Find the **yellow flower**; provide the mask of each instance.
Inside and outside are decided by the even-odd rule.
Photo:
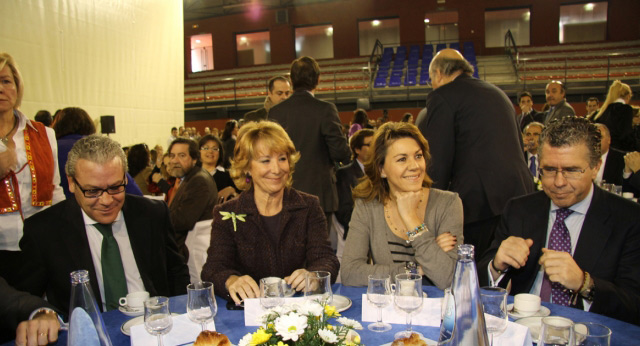
[[[277,346],[288,346],[288,345],[282,342],[283,341],[278,341],[278,342]]]
[[[341,316],[334,306],[329,305],[325,305],[324,309],[327,316],[329,318],[340,316]]]
[[[356,344],[360,344],[361,342],[360,336],[358,335],[356,335],[353,339],[353,340]]]
[[[355,346],[356,344],[350,341],[346,341],[345,344],[345,346]]]
[[[325,327],[329,330],[333,330],[334,327],[332,325],[328,325]]]
[[[260,328],[256,332],[252,334],[252,337],[250,343],[252,345],[258,345],[262,344],[266,342],[270,339],[272,334],[268,334],[264,329]]]

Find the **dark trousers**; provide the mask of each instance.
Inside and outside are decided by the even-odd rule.
[[[474,245],[475,259],[476,263],[482,258],[484,253],[488,250],[494,238],[494,232],[500,220],[500,215],[498,215],[490,218],[465,224],[463,229],[464,243]]]

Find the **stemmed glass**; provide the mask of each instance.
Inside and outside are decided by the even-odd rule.
[[[555,316],[549,316],[542,319],[540,338],[538,345],[545,346],[561,346],[559,345],[571,346],[575,345],[574,333],[573,326],[574,326],[573,321],[567,318]]]
[[[382,321],[382,312],[383,308],[389,305],[391,301],[390,276],[388,275],[381,275],[373,274],[368,276],[367,300],[378,308],[378,317],[377,322],[368,325],[368,329],[375,332],[384,332],[388,331],[392,328],[391,325]]]
[[[304,295],[305,299],[315,300],[324,305],[332,304],[333,293],[331,287],[331,273],[326,271],[311,271],[306,274]]]
[[[407,313],[406,321],[407,329],[399,332],[394,335],[395,339],[406,338],[410,337],[412,333],[416,333],[421,337],[423,336],[419,333],[412,331],[412,313],[421,309],[423,304],[422,280],[422,276],[417,274],[398,274],[395,278],[394,303],[397,308]]]
[[[146,332],[157,336],[158,346],[163,346],[162,335],[169,333],[172,328],[172,319],[169,307],[169,298],[160,296],[156,297],[152,297],[144,302],[144,321]]]
[[[187,285],[188,298],[187,299],[187,312],[188,316],[194,323],[201,323],[202,331],[206,330],[207,321],[214,319],[213,318],[217,313],[217,305],[214,294],[214,285],[210,282],[198,282]]]
[[[507,326],[508,316],[506,307],[507,305],[507,292],[505,289],[498,287],[482,287],[480,290],[485,316],[486,325],[486,329],[490,336],[491,337],[490,344],[493,345],[493,339],[495,335],[499,335],[505,331]]]
[[[260,288],[261,296],[260,301],[263,308],[267,310],[283,304],[284,302],[284,280],[277,277],[269,277],[260,279]]]

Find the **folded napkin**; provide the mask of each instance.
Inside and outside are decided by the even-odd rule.
[[[167,334],[163,335],[163,343],[166,345],[181,345],[194,342],[199,334],[202,330],[201,325],[190,320],[187,314],[177,316],[173,316],[173,325],[171,331]],[[142,324],[131,327],[131,346],[158,346],[157,336],[149,334],[145,329],[144,324]],[[215,331],[215,323],[212,321],[207,324],[207,330]]]
[[[441,323],[440,316],[442,298],[424,298],[422,309],[412,315],[412,325],[439,327]],[[383,309],[382,313],[383,317],[383,322],[394,324],[406,324],[406,314],[404,311],[397,309],[393,303],[393,299],[391,299],[391,303]],[[369,302],[366,294],[362,294],[362,322],[376,322],[378,317],[378,308]]]
[[[260,298],[252,298],[244,300],[244,308],[245,326],[260,326],[259,318],[265,314],[266,310],[262,306],[260,302]],[[287,305],[295,303],[302,304],[306,298],[303,297],[298,297],[294,298],[284,298],[284,304]]]

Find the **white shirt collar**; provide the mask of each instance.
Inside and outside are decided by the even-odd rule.
[[[85,211],[81,208],[82,213],[85,226],[86,225],[93,225],[100,222],[98,222],[94,220],[89,216],[85,213]],[[121,220],[123,216],[122,214],[122,210],[120,210],[115,220],[114,219],[114,223],[119,221]]]
[[[593,182],[590,186],[590,190],[587,196],[581,201],[569,207],[572,211],[579,213],[583,215],[586,215],[593,197],[594,187],[594,186]],[[551,211],[553,212],[561,208],[556,205],[551,200]]]

